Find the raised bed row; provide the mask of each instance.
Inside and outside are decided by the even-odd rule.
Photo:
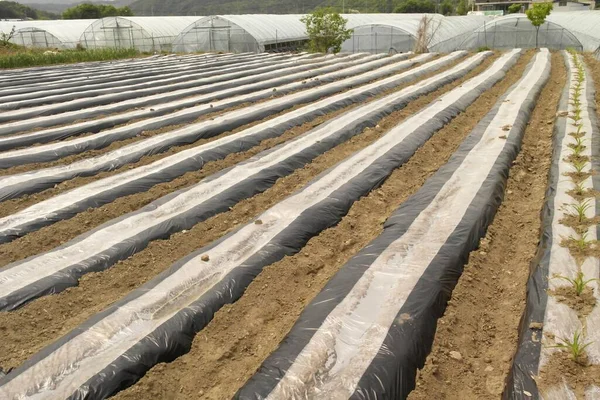
[[[579,55],[564,53],[570,77],[562,95],[555,125],[553,159],[543,213],[543,229],[538,253],[532,264],[532,273],[527,286],[527,305],[521,322],[519,343],[504,395],[506,399],[538,398],[542,399],[597,399],[600,395],[600,309],[597,305],[600,298],[599,292],[600,264],[598,249],[598,220],[600,180],[599,167],[600,132],[596,115],[595,91],[592,79]]]
[[[492,67],[453,90],[397,128],[390,131],[374,143],[324,173],[303,189],[269,209],[252,222],[177,262],[170,269],[40,352],[0,382],[0,393],[11,398],[25,392],[32,396],[47,397],[96,398],[105,397],[131,383],[160,360],[168,360],[188,350],[193,335],[207,324],[216,310],[239,297],[247,286],[263,267],[302,248],[309,238],[339,221],[354,202],[378,185],[396,168],[408,160],[416,150],[438,130],[505,75],[502,71],[515,62],[519,54],[515,51],[500,58]],[[294,141],[261,154],[254,159],[208,178],[194,187],[168,196],[168,201],[175,201],[176,196],[185,196],[192,200],[203,196],[211,199],[215,205],[234,201],[241,191],[253,193],[257,185],[265,185],[286,170],[296,168],[312,157],[311,153],[326,145],[329,135],[351,135],[353,131],[376,123],[377,115],[384,109],[392,110],[391,96],[396,96],[396,101],[424,87],[427,93],[462,75],[480,63],[490,53],[480,53],[447,71],[382,99],[354,110],[311,131]],[[218,189],[228,182],[234,183],[233,190],[209,193],[208,188]],[[529,81],[538,82],[541,78],[537,75],[528,74]],[[517,137],[524,122],[509,133]],[[202,207],[194,210],[195,215],[203,212]]]

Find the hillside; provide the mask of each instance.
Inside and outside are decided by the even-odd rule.
[[[92,1],[60,0],[51,0],[47,2],[41,2],[44,0],[19,0],[19,3],[23,4],[35,9],[57,14],[61,14],[65,10],[72,7],[82,3],[105,4],[109,4],[118,7],[129,5],[133,0],[126,0],[104,1]]]
[[[0,19],[48,19],[57,18],[57,16],[51,13],[44,11],[38,10],[33,8],[16,2],[8,1],[0,1]]]
[[[292,13],[307,13],[320,6],[332,6],[342,11],[342,0],[199,0],[138,0],[130,5],[135,15],[205,15],[228,14],[269,13],[279,14]],[[398,3],[398,0],[345,0],[346,11],[351,9],[363,12],[386,12],[388,6],[392,8],[394,4]]]

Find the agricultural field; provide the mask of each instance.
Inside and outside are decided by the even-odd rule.
[[[282,399],[597,399],[600,395],[600,341],[598,211],[600,129],[596,106],[600,93],[600,61],[575,51],[516,50],[384,55],[362,53],[335,55],[296,53],[169,55],[117,61],[0,70],[0,399]]]

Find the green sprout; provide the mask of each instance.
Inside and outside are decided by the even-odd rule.
[[[579,223],[585,222],[586,218],[587,218],[585,214],[587,210],[591,207],[589,199],[584,201],[577,204],[571,204],[571,206],[575,212],[576,215],[575,215]]]
[[[549,347],[553,348],[557,348],[568,351],[571,355],[573,361],[578,362],[583,355],[586,348],[594,342],[582,343],[581,340],[581,332],[577,331],[574,334],[572,339],[558,339],[563,342]]]
[[[588,162],[584,160],[582,161],[573,161],[572,164],[575,169],[577,173],[582,173],[586,167],[588,163]]]
[[[585,251],[590,243],[587,239],[587,233],[585,233],[578,238],[572,237],[574,236],[569,236],[569,240],[572,240],[580,251]],[[564,277],[560,276],[557,278],[561,278],[567,280],[572,283],[576,291],[580,290],[578,284],[579,274],[582,274],[581,279],[583,278],[583,274],[579,273],[577,278],[574,280]],[[583,282],[583,287],[580,288],[582,292],[585,287],[585,285],[595,279],[593,279]],[[579,296],[581,292],[578,292]]]
[[[574,182],[574,186],[575,186],[573,190],[576,195],[580,196],[584,196],[587,190],[583,182],[579,182],[579,183]]]

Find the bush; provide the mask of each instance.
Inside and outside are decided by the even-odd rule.
[[[331,49],[333,53],[337,53],[341,50],[341,46],[343,42],[351,37],[352,31],[346,29],[347,20],[342,17],[338,13],[334,12],[331,9],[323,8],[316,10],[311,14],[305,16],[300,20],[305,24],[309,39],[308,45],[309,51],[325,53]]]
[[[522,5],[518,3],[517,3],[510,5],[508,8],[508,12],[509,14],[518,13],[521,11]]]
[[[136,57],[140,55],[138,51],[134,49],[103,49],[83,50],[79,49],[59,51],[48,51],[48,49],[28,49],[14,45],[14,47],[5,53],[0,53],[0,68],[17,68],[57,64],[96,61],[105,61],[117,59]]]

